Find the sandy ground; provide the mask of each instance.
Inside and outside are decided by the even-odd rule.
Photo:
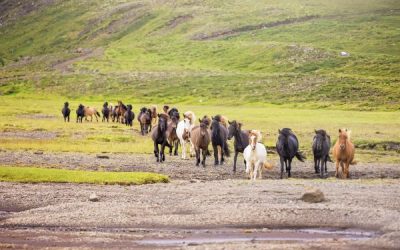
[[[169,174],[172,183],[135,186],[114,186],[61,184],[21,184],[0,182],[0,248],[15,247],[41,248],[47,246],[58,248],[68,247],[117,249],[128,248],[149,248],[238,249],[280,249],[327,248],[346,249],[397,248],[400,244],[400,180],[399,165],[356,165],[351,168],[352,180],[320,179],[313,174],[311,163],[296,163],[293,168],[293,178],[280,180],[277,168],[265,174],[265,179],[254,182],[245,179],[242,164],[237,174],[231,174],[231,162],[217,168],[209,164],[205,169],[193,166],[193,160],[181,160],[176,157],[168,157],[165,164],[156,163],[151,155],[108,154],[109,159],[101,159],[93,155],[73,153],[43,153],[2,151],[0,155],[1,165],[38,165],[49,167],[96,170],[101,169],[120,171],[151,171]],[[319,188],[325,195],[326,201],[319,203],[307,203],[300,200],[302,193],[310,187]],[[327,235],[316,232],[304,234],[300,229],[328,229],[334,233]],[[338,231],[346,229],[367,237],[363,238],[339,235]],[[91,203],[88,199],[91,193],[96,193],[100,201]],[[331,177],[334,165],[329,165]]]

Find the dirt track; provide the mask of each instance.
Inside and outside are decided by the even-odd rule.
[[[168,157],[166,163],[157,164],[151,155],[131,155],[109,154],[110,159],[100,159],[93,155],[66,153],[60,154],[0,151],[0,162],[5,165],[39,165],[50,167],[89,169],[103,169],[121,171],[154,171],[167,174],[171,177],[172,183],[137,186],[113,186],[58,184],[28,184],[0,183],[0,242],[0,247],[21,247],[26,244],[33,248],[45,246],[103,248],[144,248],[164,247],[165,239],[174,240],[168,247],[173,248],[218,248],[237,249],[250,247],[259,249],[274,248],[365,248],[395,248],[400,245],[400,179],[387,178],[400,175],[397,165],[358,165],[353,167],[353,180],[320,179],[315,177],[310,164],[296,163],[293,172],[295,178],[279,180],[277,168],[272,172],[267,172],[264,180],[253,182],[244,179],[243,166],[239,166],[240,173],[231,174],[231,164],[216,167],[209,165],[205,169],[193,167],[193,162]],[[279,228],[291,229],[298,228],[344,228],[369,230],[373,232],[372,239],[361,239],[345,238],[335,235],[320,239],[317,233],[306,236],[296,231],[275,232]],[[301,195],[308,187],[316,187],[323,191],[327,200],[321,203],[307,203],[300,200]],[[89,202],[88,197],[95,192],[100,198],[100,202]],[[272,240],[258,240],[260,236],[279,235]],[[289,239],[291,234],[300,239]],[[330,165],[331,173],[334,166]]]

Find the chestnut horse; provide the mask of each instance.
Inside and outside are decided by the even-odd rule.
[[[124,115],[127,110],[126,104],[125,106],[122,102],[123,101],[118,101],[118,105],[116,109],[117,121],[118,122],[125,123],[124,119]]]
[[[201,121],[199,118],[200,124],[200,125],[193,128],[190,134],[190,139],[193,144],[195,150],[196,158],[196,166],[199,166],[200,162],[200,153],[202,153],[202,159],[201,163],[204,168],[205,166],[205,162],[208,151],[208,145],[210,144],[211,138],[210,134],[209,125],[211,121],[208,117],[204,117]]]
[[[93,114],[95,117],[97,122],[98,122],[98,118],[101,117],[99,112],[94,108],[90,107],[84,107],[84,112],[85,120],[88,121],[87,117],[90,116],[91,118],[90,122],[91,121],[92,123],[93,118]]]
[[[339,137],[335,144],[333,148],[333,154],[334,158],[336,161],[336,172],[335,176],[338,177],[339,175],[339,163],[342,169],[342,173],[341,176],[345,178],[349,178],[349,165],[351,164],[355,164],[354,160],[355,148],[353,143],[351,143],[350,138],[351,131],[349,131],[346,129],[339,129]]]

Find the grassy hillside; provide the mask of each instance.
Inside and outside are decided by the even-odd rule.
[[[0,0],[0,66],[0,91],[1,95],[15,95],[36,98],[40,95],[59,95],[74,99],[86,99],[97,100],[123,98],[136,102],[200,104],[258,104],[270,103],[296,107],[373,110],[396,110],[400,108],[400,9],[396,0],[356,0],[352,1],[294,0],[283,1],[265,0],[225,0],[127,1],[121,0],[99,1],[72,1],[50,0],[20,1]],[[350,56],[341,58],[340,51],[350,52]]]

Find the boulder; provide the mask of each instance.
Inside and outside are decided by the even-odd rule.
[[[89,198],[89,201],[95,202],[99,201],[99,200],[98,196],[94,193],[92,193]]]
[[[321,202],[325,200],[325,198],[323,192],[318,189],[310,189],[312,190],[308,190],[302,195],[301,200],[305,201],[303,202],[316,203]]]

